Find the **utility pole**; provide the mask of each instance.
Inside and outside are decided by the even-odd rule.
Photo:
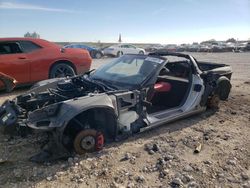
[[[119,36],[118,42],[121,43],[122,42],[121,35],[120,33]]]

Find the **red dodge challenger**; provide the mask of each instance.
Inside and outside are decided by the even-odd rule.
[[[44,79],[60,77],[70,76],[83,73],[89,70],[91,65],[92,60],[87,50],[79,49],[65,49],[54,43],[46,41],[46,40],[30,38],[0,38],[0,72],[1,72],[16,80],[16,85],[27,85]],[[0,88],[6,88],[3,80],[0,79]]]

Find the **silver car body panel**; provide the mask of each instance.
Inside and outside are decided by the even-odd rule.
[[[104,93],[100,93],[102,94],[91,94],[87,96],[76,98],[69,100],[63,101],[60,105],[60,109],[57,115],[55,116],[49,117],[46,119],[41,119],[41,117],[37,117],[37,120],[39,120],[39,122],[44,121],[46,120],[50,122],[49,126],[42,127],[38,126],[36,121],[31,121],[33,113],[36,117],[39,111],[41,111],[41,112],[45,109],[40,109],[36,110],[29,114],[27,124],[30,127],[36,129],[44,129],[64,127],[70,120],[79,114],[87,110],[94,108],[107,108],[111,109],[115,111],[115,108],[112,101],[112,97],[111,97]]]
[[[206,107],[204,107],[200,106],[200,102],[205,89],[203,85],[203,81],[200,77],[199,75],[192,74],[192,84],[190,88],[188,96],[185,100],[184,104],[178,107],[159,112],[154,113],[152,114],[148,114],[146,119],[145,122],[148,122],[149,126],[141,129],[141,131],[147,130],[149,128],[155,127],[162,124],[170,122],[175,120],[180,119],[193,114],[202,112],[202,111],[206,110]],[[202,86],[201,90],[198,92],[193,90],[196,84],[198,84]]]
[[[107,108],[113,110],[117,118],[117,127],[119,130],[130,131],[131,129],[131,124],[137,120],[139,116],[135,110],[131,110],[131,108],[136,106],[139,101],[139,91],[136,90],[132,91],[126,91],[119,93],[109,95],[104,93],[98,94],[93,93],[86,96],[72,99],[64,101],[60,104],[60,110],[56,116],[48,117],[47,115],[45,119],[43,119],[42,116],[37,116],[40,110],[42,114],[43,109],[36,110],[29,114],[29,117],[26,123],[30,127],[36,129],[44,129],[44,130],[56,128],[64,129],[71,119],[75,117],[85,111],[90,109],[101,108]],[[175,120],[179,119],[192,114],[204,111],[206,108],[200,106],[200,102],[204,91],[204,86],[202,78],[196,74],[192,74],[189,90],[186,98],[183,104],[175,108],[165,110],[151,114],[147,114],[145,122],[148,126],[140,130],[148,129],[148,128],[152,127]],[[34,114],[39,122],[44,121],[50,121],[49,126],[37,126],[37,122],[33,121],[32,115]],[[201,85],[201,90],[197,92],[194,88],[196,84]]]

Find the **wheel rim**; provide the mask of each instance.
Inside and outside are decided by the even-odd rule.
[[[82,149],[86,150],[90,150],[91,148],[95,147],[95,138],[92,136],[87,136],[85,137],[81,140],[80,144],[82,148]]]
[[[142,55],[145,53],[141,51],[138,53]]]
[[[63,65],[59,65],[55,71],[53,77],[56,78],[71,76],[75,75],[74,74],[74,72],[68,67]]]
[[[77,154],[83,154],[87,152],[92,152],[96,150],[96,145],[98,144],[97,135],[98,135],[96,130],[92,129],[87,129],[79,132],[76,136],[74,140],[74,149]]]
[[[99,53],[97,53],[96,56],[97,59],[101,58],[101,54]]]

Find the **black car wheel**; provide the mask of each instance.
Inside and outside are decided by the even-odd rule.
[[[140,51],[139,54],[144,55],[144,52],[142,51]]]
[[[15,82],[13,80],[9,80],[5,79],[7,80],[1,80],[0,78],[0,86],[2,84],[4,87],[5,91],[9,93],[10,92],[14,89],[15,85]]]
[[[123,52],[119,51],[117,53],[117,57],[121,57],[123,54]]]
[[[219,96],[221,100],[226,100],[228,99],[231,88],[230,80],[227,78],[223,78],[225,79],[221,79],[218,84],[218,86],[216,90],[216,92]]]
[[[59,63],[52,67],[51,72],[50,70],[49,78],[57,78],[70,76],[74,76],[76,74],[74,70],[70,65],[63,63]]]
[[[207,103],[207,107],[213,109],[218,109],[219,107],[220,98],[219,95],[215,94],[213,95],[208,99]]]
[[[99,52],[96,52],[95,57],[96,59],[100,59],[102,56],[103,55]]]
[[[97,130],[91,129],[87,129],[79,132],[76,136],[74,140],[74,149],[77,154],[82,154],[96,151],[101,150],[104,144],[104,137],[102,133],[95,131]]]

